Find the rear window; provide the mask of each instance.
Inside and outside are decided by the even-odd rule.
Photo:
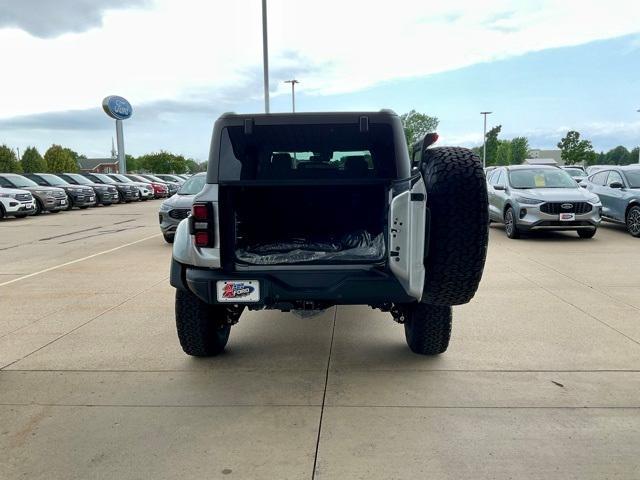
[[[367,133],[360,132],[358,125],[329,124],[331,125],[280,125],[254,126],[252,134],[244,134],[244,127],[230,127],[224,128],[221,135],[219,177],[220,181],[253,180],[284,180],[334,178],[339,179],[393,178],[396,176],[395,158],[392,129],[390,125],[380,124],[371,124]]]

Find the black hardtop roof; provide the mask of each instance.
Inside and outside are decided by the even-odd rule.
[[[232,112],[223,113],[218,119],[218,122],[222,122],[226,124],[241,124],[246,120],[251,120],[257,125],[298,124],[321,123],[321,124],[332,123],[355,123],[359,122],[361,117],[368,117],[370,122],[388,122],[393,119],[398,117],[394,111],[387,109],[377,111],[323,112],[269,113],[255,113],[239,114]]]

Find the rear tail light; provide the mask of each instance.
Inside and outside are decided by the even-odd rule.
[[[213,208],[212,204],[206,203],[195,203],[192,207],[191,215],[189,218],[190,233],[194,236],[195,245],[199,247],[209,247],[213,246]]]

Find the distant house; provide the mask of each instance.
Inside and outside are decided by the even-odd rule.
[[[118,160],[113,158],[95,158],[91,159],[87,158],[79,158],[78,160],[79,168],[81,172],[102,173],[118,173]]]
[[[530,148],[528,156],[531,159],[554,159],[557,165],[563,165],[564,163],[561,157],[561,150],[557,149],[553,150],[531,149]]]
[[[535,165],[541,165],[558,166],[559,162],[552,158],[528,158],[524,160],[524,164]]]

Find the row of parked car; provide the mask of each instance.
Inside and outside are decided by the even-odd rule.
[[[574,230],[582,238],[590,238],[594,236],[602,220],[625,225],[629,233],[635,237],[640,237],[640,165],[618,166],[592,166],[589,171],[577,166],[558,167],[537,165],[514,165],[487,169],[486,174],[488,187],[489,213],[490,222],[503,223],[508,238],[518,238],[522,233],[539,230]]]
[[[21,218],[31,215],[37,215],[43,212],[58,212],[64,210],[70,210],[76,207],[82,209],[98,205],[108,206],[117,203],[126,203],[134,201],[142,201],[154,198],[166,198],[175,194],[190,176],[184,175],[155,174],[80,173],[30,173],[24,174],[0,173],[0,218],[11,216]]]

